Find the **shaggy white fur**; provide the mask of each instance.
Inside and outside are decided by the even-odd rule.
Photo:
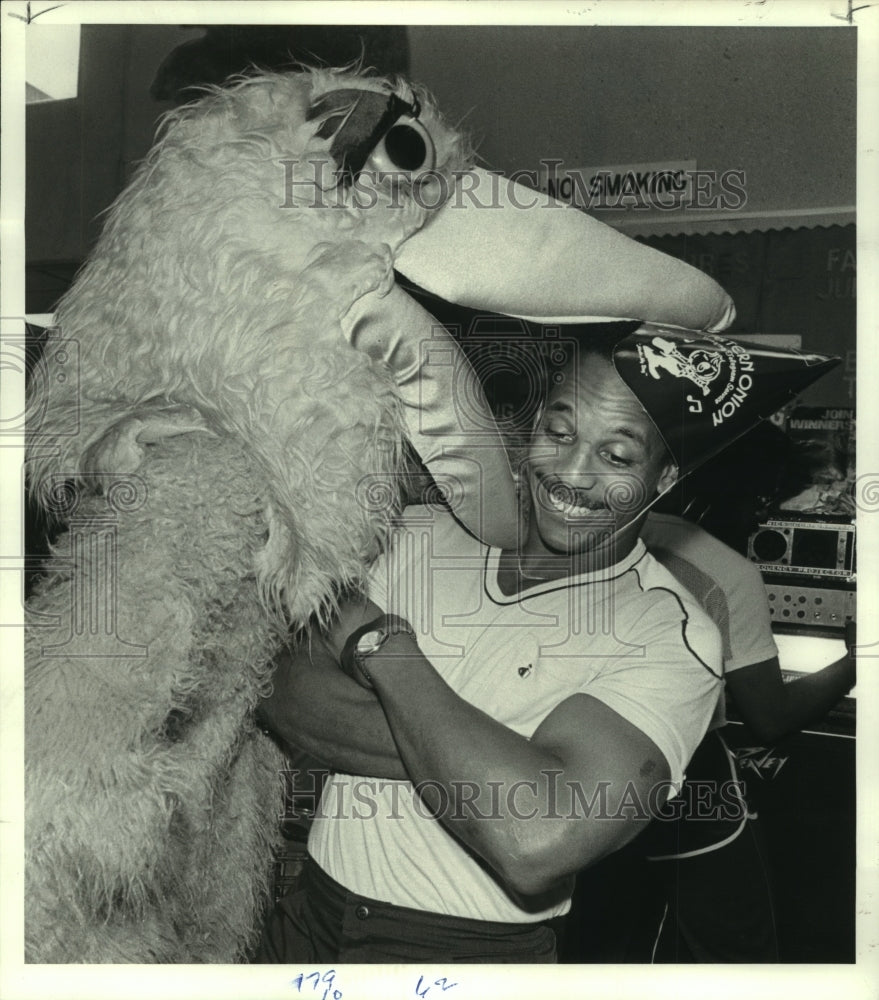
[[[375,546],[375,524],[369,512],[353,510],[351,484],[364,475],[395,467],[401,434],[392,381],[375,361],[346,344],[338,322],[355,300],[390,280],[392,250],[425,222],[426,209],[413,199],[376,187],[376,204],[362,212],[342,195],[337,208],[315,208],[315,179],[322,163],[332,169],[328,140],[316,136],[322,119],[307,120],[308,108],[327,90],[354,87],[391,91],[389,81],[320,71],[245,79],[167,117],[161,137],[129,187],[111,209],[98,247],[56,312],[63,336],[79,341],[80,380],[57,383],[51,357],[43,385],[52,387],[46,399],[37,399],[40,442],[51,441],[58,454],[33,454],[32,485],[42,493],[51,474],[77,474],[87,445],[138,404],[157,395],[197,407],[212,426],[247,443],[265,468],[271,533],[259,565],[261,586],[273,604],[297,622],[306,619],[335,583],[355,578]],[[438,170],[450,173],[465,166],[463,144],[442,123],[422,93],[422,117],[438,147]],[[285,162],[292,162],[301,184],[289,183]],[[72,413],[78,412],[80,433],[68,436]]]
[[[335,167],[320,128],[327,116],[308,116],[321,93],[353,87],[413,97],[408,85],[323,70],[241,80],[168,117],[160,140],[109,213],[100,242],[56,313],[63,340],[79,343],[80,377],[64,382],[50,350],[31,410],[30,484],[44,505],[70,518],[29,609],[26,685],[27,960],[39,962],[237,961],[245,957],[259,926],[281,798],[280,755],[250,720],[283,633],[330,613],[338,588],[358,581],[379,548],[386,512],[354,503],[358,482],[400,467],[404,429],[394,381],[384,365],[346,343],[339,322],[354,301],[392,281],[391,251],[423,223],[427,212],[404,193],[377,187],[370,212],[359,211],[342,190],[336,208],[314,208],[316,165]],[[420,93],[421,120],[435,141],[440,172],[464,168],[468,151]],[[192,418],[137,440],[138,414],[165,412]],[[114,435],[127,442],[134,459],[114,468]]]
[[[27,635],[26,714],[27,958],[42,962],[231,961],[244,956],[263,902],[278,814],[280,754],[252,725],[252,711],[269,675],[270,659],[280,639],[260,602],[253,577],[253,558],[266,539],[263,486],[254,462],[235,440],[186,434],[150,450],[136,475],[118,477],[105,494],[77,493],[69,526],[29,607],[33,621]],[[111,623],[101,602],[111,600],[115,616]],[[65,614],[73,598],[80,607]]]

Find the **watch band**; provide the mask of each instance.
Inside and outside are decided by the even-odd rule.
[[[340,662],[343,668],[349,675],[353,675],[355,669],[359,671],[369,683],[373,683],[364,663],[364,655],[358,652],[358,644],[365,635],[374,632],[382,633],[381,641],[373,652],[377,651],[387,640],[391,636],[397,634],[406,634],[417,640],[416,634],[407,620],[394,614],[384,614],[361,626],[349,635],[340,654]]]

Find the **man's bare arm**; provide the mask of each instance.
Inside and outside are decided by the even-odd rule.
[[[646,735],[599,700],[582,693],[572,695],[549,714],[529,741],[455,695],[407,637],[396,637],[393,656],[382,651],[368,659],[368,667],[406,768],[425,800],[450,831],[487,862],[512,889],[524,896],[549,892],[562,880],[627,843],[646,825],[650,816],[631,809],[617,811],[625,795],[647,804],[655,786],[668,782],[670,773],[666,758]]]
[[[296,647],[284,649],[276,658],[272,693],[260,703],[257,714],[259,720],[285,743],[306,752],[333,770],[389,779],[405,779],[407,774],[400,760],[383,708],[374,693],[362,687],[339,669],[338,654],[346,636],[360,625],[377,617],[382,611],[366,599],[354,597],[343,605],[329,634],[324,636],[317,632]]]
[[[757,738],[770,743],[825,716],[855,684],[855,658],[848,654],[819,671],[788,683],[784,682],[778,659],[774,658],[729,672],[726,676],[726,685],[744,721]]]

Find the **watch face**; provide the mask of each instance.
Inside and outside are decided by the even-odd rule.
[[[356,653],[361,656],[367,656],[377,651],[383,644],[386,639],[386,632],[379,630],[375,630],[363,634],[358,640],[356,646]]]

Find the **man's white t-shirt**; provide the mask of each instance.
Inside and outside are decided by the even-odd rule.
[[[528,739],[553,708],[580,691],[598,699],[645,733],[665,755],[676,787],[683,781],[685,767],[707,728],[721,689],[721,644],[717,629],[682,586],[638,544],[624,560],[602,571],[537,585],[517,595],[505,596],[496,583],[500,551],[489,548],[465,532],[451,516],[426,506],[407,509],[385,555],[371,571],[369,597],[387,612],[403,616],[414,626],[421,650],[458,696]],[[326,785],[309,841],[309,852],[322,869],[351,891],[401,906],[481,920],[512,922],[539,921],[568,911],[569,899],[544,908],[523,906],[507,892],[493,873],[429,812],[411,783],[336,773]],[[522,812],[552,808],[522,787],[516,805]]]
[[[651,511],[641,531],[641,538],[652,555],[688,590],[717,626],[721,633],[724,675],[746,666],[777,658],[778,651],[772,632],[769,605],[762,577],[757,566],[697,525],[676,516]],[[725,700],[721,697],[710,729],[719,728],[726,724]]]

